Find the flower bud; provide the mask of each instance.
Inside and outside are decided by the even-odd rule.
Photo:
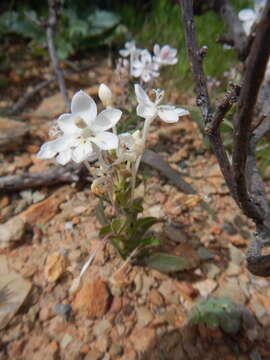
[[[112,103],[113,95],[110,89],[107,85],[103,84],[102,83],[99,87],[98,95],[102,103],[105,107],[112,106]]]
[[[91,191],[96,195],[101,195],[105,193],[109,188],[109,186],[106,180],[108,180],[104,177],[102,177],[94,180],[91,186]]]

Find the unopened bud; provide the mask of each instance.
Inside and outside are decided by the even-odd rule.
[[[103,84],[102,83],[99,87],[98,95],[102,103],[105,107],[112,106],[113,95],[110,89],[107,85]]]

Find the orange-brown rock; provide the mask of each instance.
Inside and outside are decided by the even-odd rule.
[[[99,279],[94,279],[84,284],[77,294],[74,303],[74,309],[85,312],[88,317],[93,318],[98,318],[103,316],[106,312],[108,308],[110,297],[109,290],[107,284],[103,280]]]
[[[68,262],[66,256],[59,252],[55,252],[53,253],[48,255],[46,262],[45,269],[45,276],[48,281],[51,282],[57,281],[64,273],[65,272],[68,265]]]

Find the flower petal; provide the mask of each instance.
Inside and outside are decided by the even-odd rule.
[[[69,147],[73,145],[75,137],[76,136],[72,136],[68,135],[70,136],[62,136],[54,140],[50,141],[50,147],[51,151],[56,152],[54,153],[61,152],[68,149]]]
[[[104,131],[104,132],[97,133],[95,137],[91,138],[91,141],[95,143],[99,148],[103,150],[107,150],[116,149],[118,146],[118,136],[110,132]]]
[[[188,110],[178,107],[179,108],[175,108],[176,113],[177,111],[178,116],[185,116],[190,115],[190,112]]]
[[[97,108],[95,103],[93,99],[87,94],[84,91],[80,90],[73,96],[71,103],[71,113],[79,116],[85,121],[87,125],[91,125],[92,121],[96,118],[97,114]]]
[[[41,147],[38,153],[37,154],[37,158],[42,159],[49,159],[55,156],[57,152],[53,151],[51,147],[52,140],[44,143]]]
[[[145,118],[145,119],[154,117],[156,115],[157,111],[156,106],[153,104],[149,106],[150,105],[139,104],[136,109],[138,117],[139,116]]]
[[[139,84],[135,84],[134,89],[135,87],[135,92],[137,100],[139,104],[150,105],[151,105],[152,107],[153,103],[150,99],[147,94]]]
[[[64,133],[65,134],[78,134],[82,131],[75,125],[74,119],[75,121],[75,118],[73,114],[64,113],[58,118],[57,122],[59,127]]]
[[[245,8],[247,9],[242,9],[238,14],[238,18],[242,21],[244,22],[247,21],[255,20],[256,16],[256,14],[253,9]]]
[[[160,52],[160,45],[159,44],[155,44],[153,50],[154,54],[157,56],[159,56]]]
[[[89,158],[90,155],[92,154],[93,150],[92,146],[90,142],[86,142],[77,146],[72,152],[71,157],[74,162],[79,163]]]
[[[158,116],[164,121],[168,123],[173,123],[178,121],[179,116],[177,112],[174,107],[162,106],[162,105],[158,107]]]
[[[91,126],[91,130],[98,133],[99,132],[110,129],[120,120],[122,113],[123,112],[117,109],[107,109],[100,112],[100,113],[92,123]]]
[[[135,142],[135,140],[131,134],[129,133],[123,133],[118,136],[120,141],[120,144],[123,144],[130,149],[131,149]]]
[[[59,154],[56,158],[56,159],[59,164],[64,165],[68,163],[71,159],[71,149],[66,149],[68,150],[65,150],[59,153]]]

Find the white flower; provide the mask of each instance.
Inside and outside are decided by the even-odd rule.
[[[238,14],[239,20],[242,22],[244,30],[247,36],[248,34],[249,36],[252,26],[256,19],[256,14],[254,10],[250,9],[242,9]]]
[[[158,105],[162,99],[164,95],[164,91],[158,90],[160,89],[155,90],[156,97],[155,102],[152,102],[146,93],[139,84],[135,84],[135,89],[136,97],[138,102],[137,111],[137,115],[142,117],[146,119],[152,119],[158,116],[164,121],[168,123],[172,123],[177,122],[179,117],[187,115],[190,113],[188,111],[182,108],[176,108],[175,106],[167,105]]]
[[[144,143],[139,130],[138,130],[133,133],[134,134],[126,133],[120,134],[119,137],[118,159],[119,162],[124,161],[136,161],[143,153],[145,148]]]
[[[161,49],[159,44],[155,44],[154,47],[153,51],[155,56],[153,58],[154,61],[161,66],[162,65],[172,65],[176,64],[178,60],[176,54],[177,56],[177,50],[173,48],[172,48],[168,45],[164,45]]]
[[[118,140],[117,136],[110,132],[106,131],[114,126],[119,120],[122,113],[120,110],[111,108],[104,110],[98,115],[96,105],[93,99],[83,91],[78,91],[73,97],[71,103],[71,113],[62,114],[57,121],[58,126],[63,133],[59,138],[49,141],[42,145],[37,156],[42,159],[47,159],[56,156],[56,160],[63,165],[72,160],[78,163],[83,161],[94,155],[92,143],[102,150],[110,150],[118,147]]]
[[[146,49],[142,50],[138,57],[133,61],[131,68],[131,75],[135,77],[140,77],[144,82],[148,82],[155,77],[157,77],[160,75],[158,71],[159,66],[155,61],[154,63],[150,52]]]
[[[107,85],[103,84],[102,84],[99,86],[98,95],[102,103],[105,107],[109,107],[112,106],[113,100],[113,95],[110,89]]]
[[[129,41],[125,43],[125,49],[121,49],[119,52],[122,57],[126,57],[131,56],[138,50],[136,47],[135,41],[133,40],[131,41]]]
[[[248,9],[242,9],[238,14],[238,16],[243,25],[244,30],[247,36],[248,35],[249,35],[251,31],[252,27],[255,22],[259,23],[265,4],[266,4],[266,0],[255,0],[254,10],[252,9],[246,8]]]

